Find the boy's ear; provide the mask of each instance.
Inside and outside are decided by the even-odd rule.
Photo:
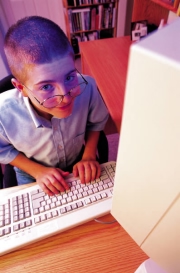
[[[27,97],[27,94],[24,87],[17,79],[13,78],[12,77],[11,81],[14,87],[20,91],[23,95],[25,97]]]

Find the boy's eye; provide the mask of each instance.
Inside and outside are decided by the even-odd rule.
[[[41,90],[47,91],[51,91],[53,88],[54,87],[50,84],[47,84],[43,86],[42,85]]]
[[[68,75],[66,78],[66,82],[70,82],[74,81],[76,77],[74,76],[76,75]]]

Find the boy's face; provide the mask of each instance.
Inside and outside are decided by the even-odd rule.
[[[40,64],[27,67],[26,80],[21,87],[21,82],[18,86],[18,82],[13,84],[19,89],[20,89],[23,95],[30,98],[31,102],[38,113],[48,119],[49,119],[53,116],[60,118],[65,118],[71,115],[74,103],[74,99],[70,96],[65,96],[60,104],[53,108],[46,108],[38,103],[38,100],[40,103],[48,98],[57,95],[64,95],[68,93],[73,86],[73,85],[77,85],[77,76],[74,62],[73,57],[69,55],[64,57],[51,62],[51,63]]]

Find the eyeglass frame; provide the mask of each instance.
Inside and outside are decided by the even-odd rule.
[[[61,103],[66,95],[70,95],[72,98],[71,93],[71,91],[78,86],[80,86],[83,82],[78,84],[77,85],[70,89],[70,91],[69,91],[64,95],[56,95],[49,97],[45,99],[41,102],[33,95],[33,97],[39,104],[45,108],[49,109],[54,108]],[[43,105],[48,99],[52,98],[55,97],[60,97],[63,99],[55,106],[51,107],[47,107]],[[76,68],[77,73],[79,73],[79,74],[82,78],[84,81],[84,82],[86,85],[87,87],[88,82],[78,70]],[[28,89],[32,94],[34,92],[25,85],[21,83],[24,87]],[[80,96],[82,94],[81,92]],[[73,96],[75,97],[77,97],[77,96]]]

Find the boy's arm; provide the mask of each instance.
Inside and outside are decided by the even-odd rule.
[[[68,175],[69,173],[61,170],[57,168],[49,167],[44,166],[27,158],[26,156],[21,153],[19,153],[14,160],[9,163],[14,166],[15,166],[20,169],[34,177],[39,185],[43,190],[43,191],[49,195],[58,194],[60,190],[60,192],[64,192],[64,191],[69,189],[68,185],[67,184],[64,179],[64,177]]]
[[[88,131],[86,135],[86,139],[85,148],[82,158],[83,159],[73,166],[73,174],[75,177],[79,176],[82,183],[87,183],[95,179],[99,178],[101,170],[100,171],[100,166],[96,159],[97,146],[99,137],[99,132],[95,131]]]

